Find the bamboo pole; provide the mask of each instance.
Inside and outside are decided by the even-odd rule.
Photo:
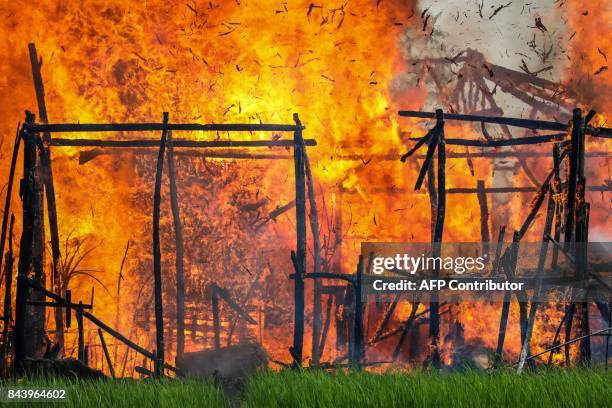
[[[52,286],[55,291],[60,291],[60,280],[58,268],[60,256],[60,245],[57,212],[49,143],[51,138],[50,133],[45,132],[42,139],[38,145],[42,175],[42,179],[44,186],[49,226],[52,260]],[[38,58],[35,44],[31,43],[28,46],[32,73],[39,114],[39,120],[44,124],[48,123],[47,109],[45,99],[45,93],[41,70],[42,60]],[[54,309],[56,341],[62,351],[64,346],[64,327],[62,310],[58,308]]]
[[[532,298],[527,325],[525,338],[522,345],[519,364],[517,372],[520,374],[523,370],[524,365],[526,361],[527,356],[530,352],[530,344],[538,306],[541,301],[540,298],[542,290],[542,276],[546,260],[548,248],[548,237],[551,233],[554,213],[555,209],[555,198],[554,200],[552,189],[549,189],[549,198],[544,229],[542,237],[542,244],[539,256],[536,277],[537,281],[535,290]]]
[[[306,210],[304,158],[304,142],[302,136],[302,126],[298,114],[293,114],[297,129],[294,133],[294,159],[295,169],[296,209],[296,231],[295,274],[294,286],[295,290],[294,297],[295,302],[294,319],[294,332],[293,345],[290,351],[296,367],[301,367],[302,363],[303,342],[304,332],[304,287],[303,276],[306,271]]]
[[[436,221],[433,240],[434,246],[432,256],[438,258],[441,254],[441,245],[443,236],[446,204],[445,159],[446,150],[444,136],[444,112],[440,109],[436,109],[436,119],[439,130],[437,143],[438,145],[438,163],[437,186],[437,204]],[[439,343],[440,330],[438,293],[434,291],[431,295],[430,310],[430,326],[429,334],[432,347],[432,363],[435,368],[439,368],[440,364]],[[435,264],[432,273],[432,279],[438,279],[440,271],[440,264]]]
[[[355,285],[355,295],[354,330],[353,341],[354,339],[353,356],[351,365],[354,369],[361,370],[364,356],[364,351],[363,312],[364,303],[363,302],[362,281],[364,269],[363,255],[360,255],[356,273]]]
[[[306,150],[303,148],[303,153],[305,173],[310,212],[309,216],[311,231],[313,239],[313,273],[319,273],[321,262],[319,226],[317,205],[315,196],[314,185],[309,159]],[[314,279],[313,292],[313,313],[312,336],[311,359],[311,365],[318,365],[319,361],[319,344],[321,340],[321,283],[319,279]]]
[[[2,223],[0,235],[0,257],[4,256],[7,229],[9,217],[13,185],[16,166],[21,140],[21,132],[19,124],[17,128],[14,142],[8,181]]]
[[[163,310],[162,287],[161,264],[160,227],[161,188],[164,155],[168,130],[164,129],[162,133],[159,150],[155,182],[155,188],[153,200],[153,229],[154,289],[155,309],[156,331],[156,343],[155,374],[159,377],[163,376],[164,356]],[[168,120],[168,113],[164,111],[163,118],[164,123],[167,124]]]
[[[175,244],[176,252],[175,256],[176,274],[176,301],[177,335],[177,346],[176,359],[181,359],[184,353],[185,341],[185,287],[184,264],[184,248],[182,228],[180,217],[180,210],[178,202],[178,195],[176,181],[176,175],[174,161],[174,153],[172,131],[168,131],[167,155],[171,202],[175,236]]]
[[[115,372],[106,343],[104,338],[103,333],[101,328],[97,328],[99,329],[97,330],[103,350],[105,358],[109,368],[109,371],[113,379],[116,378]]]
[[[15,217],[12,213],[10,224],[8,242],[9,240],[8,250],[6,254],[4,266],[5,289],[5,293],[3,307],[3,313],[4,321],[2,341],[2,348],[0,354],[0,358],[5,359],[9,344],[8,337],[9,327],[12,321],[12,308],[11,301],[12,291],[13,269],[14,260],[13,253],[13,230]]]

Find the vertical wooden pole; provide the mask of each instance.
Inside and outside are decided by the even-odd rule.
[[[82,362],[83,364],[87,364],[86,360],[84,340],[83,314],[83,310],[81,306],[83,302],[79,302],[79,306],[75,309],[76,315],[78,335],[78,360]]]
[[[496,365],[502,362],[503,356],[503,349],[509,312],[512,293],[511,291],[505,291],[503,300],[499,331],[495,357],[495,363]],[[520,235],[518,231],[514,231],[512,245],[510,252],[508,252],[510,259],[505,259],[504,255],[500,261],[502,263],[501,267],[505,270],[506,275],[510,280],[514,275],[514,271],[516,264],[519,243],[520,241]]]
[[[176,175],[174,163],[173,140],[171,130],[168,133],[168,149],[167,153],[170,187],[171,203],[175,235],[175,239],[176,255],[175,259],[176,271],[176,302],[177,324],[177,348],[176,359],[182,358],[184,352],[185,340],[185,293],[184,270],[184,249],[182,229],[180,218],[180,211],[178,201],[178,195],[176,183]]]
[[[8,340],[8,333],[12,320],[12,308],[11,301],[12,291],[13,269],[14,260],[13,255],[13,230],[15,217],[11,213],[11,218],[8,238],[9,244],[7,253],[5,259],[4,267],[5,287],[5,291],[3,307],[3,313],[4,321],[2,341],[2,349],[0,353],[0,358],[4,359],[8,350],[9,341]]]
[[[443,235],[445,215],[446,194],[445,177],[445,163],[446,159],[444,133],[444,118],[442,109],[436,109],[436,115],[437,125],[439,128],[437,137],[438,149],[437,205],[436,220],[434,235],[433,250],[432,257],[438,257],[441,255],[441,244]],[[432,347],[432,364],[434,368],[439,368],[441,363],[439,349],[440,326],[439,317],[439,294],[435,291],[431,293],[430,312],[430,322],[429,335]],[[432,272],[432,279],[438,279],[440,272],[440,264],[436,263]]]
[[[39,134],[28,131],[28,126],[34,123],[35,115],[26,111],[26,122],[23,129],[22,136],[24,143],[24,177],[21,182],[21,193],[23,205],[22,237],[20,243],[20,254],[18,266],[18,275],[32,279],[44,286],[45,279],[44,268],[44,249],[43,188],[37,154],[37,141]],[[44,295],[37,293],[31,293],[24,279],[20,279],[17,284],[15,334],[15,366],[19,372],[24,357],[41,357],[43,350],[45,309],[40,307],[26,305],[29,300],[44,301]]]
[[[154,279],[155,314],[156,328],[156,349],[157,351],[154,369],[156,375],[160,377],[163,375],[164,359],[163,307],[162,290],[161,261],[161,254],[160,233],[159,229],[160,221],[161,191],[161,187],[164,157],[168,130],[164,130],[161,137],[159,153],[157,163],[153,209],[153,237]],[[163,112],[163,122],[166,126],[168,122],[168,112]]]
[[[519,363],[517,372],[520,374],[522,372],[527,356],[530,352],[530,344],[538,306],[541,301],[540,298],[542,290],[542,285],[543,273],[547,256],[549,236],[551,232],[555,207],[555,200],[553,196],[552,189],[549,189],[549,198],[544,229],[542,237],[542,244],[539,256],[536,274],[536,287],[532,298],[526,330],[525,338],[522,344]]]
[[[220,335],[220,323],[219,312],[218,295],[216,285],[212,285],[212,306],[213,318],[214,340],[214,345],[217,350],[221,348]]]
[[[355,295],[354,330],[354,334],[353,338],[354,342],[352,367],[356,369],[361,370],[363,362],[364,352],[363,348],[364,344],[363,319],[363,298],[362,285],[364,264],[363,259],[363,255],[360,255],[356,273],[355,284]]]
[[[6,240],[7,229],[9,217],[12,193],[12,190],[17,161],[21,140],[21,130],[18,126],[15,137],[8,182],[5,200],[5,203],[2,221],[2,225],[0,235],[0,257],[4,255]]]
[[[309,160],[305,147],[303,153],[306,181],[308,189],[308,198],[310,209],[309,217],[313,242],[313,273],[319,273],[321,264],[320,243],[318,213],[317,205],[315,196],[314,183]],[[322,285],[320,279],[313,279],[313,313],[312,336],[311,359],[311,365],[315,366],[319,364],[319,345],[321,338],[322,313],[321,296],[321,289]]]
[[[39,139],[38,149],[39,149],[42,178],[45,188],[45,194],[49,227],[52,258],[52,290],[61,295],[58,269],[60,256],[60,248],[57,213],[52,170],[51,164],[50,141],[50,133],[44,133],[42,140]],[[42,78],[41,67],[42,61],[38,58],[35,44],[31,43],[28,46],[33,79],[39,114],[39,121],[44,124],[48,123],[47,109],[46,107],[44,86]],[[64,337],[63,324],[63,313],[61,308],[54,308],[56,341],[63,350]]]
[[[585,134],[584,130],[585,120],[583,117],[578,123],[579,131],[577,134],[577,166],[576,213],[575,222],[576,226],[575,237],[576,235],[575,257],[576,277],[585,281],[589,278],[587,261],[588,253],[588,209],[589,205],[585,199],[586,182],[585,175]],[[589,311],[589,307],[588,302],[584,301],[580,303],[580,326],[583,337],[580,343],[580,363],[588,366],[591,362],[591,337],[586,335],[590,332]]]
[[[488,222],[489,220],[489,216],[487,198],[485,188],[484,180],[477,180],[477,196],[479,204],[481,214],[480,219],[481,237],[482,243],[482,254],[487,260],[489,256],[489,245],[490,239],[489,226]]]
[[[298,367],[302,366],[302,360],[304,329],[304,283],[303,279],[306,269],[306,209],[304,159],[304,145],[302,135],[302,130],[299,129],[294,132],[294,154],[296,194],[296,269],[294,284],[295,288],[294,333],[293,346],[291,351],[294,361],[294,365]],[[293,115],[296,126],[301,127],[301,122],[297,114]]]
[[[98,328],[98,333],[103,350],[106,361],[108,365],[110,374],[111,374],[112,378],[116,378],[114,369],[106,343],[104,338],[103,333],[101,328]]]

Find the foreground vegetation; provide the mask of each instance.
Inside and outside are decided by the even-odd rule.
[[[609,406],[612,396],[612,371],[578,369],[572,370],[556,369],[518,376],[514,371],[446,373],[439,374],[422,372],[412,374],[398,373],[379,374],[312,371],[300,371],[264,372],[248,380],[243,395],[226,397],[221,389],[209,383],[191,380],[185,381],[114,380],[94,381],[71,381],[55,379],[41,379],[21,382],[16,386],[31,388],[64,388],[69,392],[66,403],[40,404],[36,406],[49,405],[75,407],[120,407],[124,406],[201,407],[241,406],[248,407],[452,407],[547,407],[551,406],[580,407],[588,406],[599,407]],[[16,407],[23,404],[10,404]]]
[[[612,372],[589,370],[563,370],[559,369],[536,373],[527,373],[519,376],[513,371],[501,371],[487,374],[480,372],[452,373],[444,374],[422,373],[411,374],[389,373],[380,375],[368,373],[332,374],[312,372],[305,375],[290,371],[263,374],[251,380],[247,387],[243,404],[248,407],[331,407],[496,407],[560,407],[599,407],[610,406],[612,399]]]

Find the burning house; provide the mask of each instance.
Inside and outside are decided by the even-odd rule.
[[[208,2],[86,5],[54,4],[3,6],[2,31],[17,33],[4,41],[1,168],[7,179],[0,245],[4,302],[2,352],[6,368],[30,359],[71,357],[115,377],[174,373],[184,354],[226,348],[238,344],[260,344],[270,365],[406,367],[512,362],[565,365],[609,359],[610,303],[600,300],[539,303],[532,292],[506,290],[504,301],[444,302],[434,297],[424,301],[397,294],[363,295],[372,278],[367,256],[361,256],[361,242],[479,242],[491,259],[490,267],[512,280],[517,275],[517,247],[529,242],[543,245],[542,264],[532,265],[534,283],[553,259],[570,259],[577,276],[591,268],[577,243],[609,241],[610,174],[609,82],[606,39],[598,40],[594,27],[610,18],[604,4],[585,10],[569,3],[526,6],[426,2],[360,1],[328,5],[263,1],[251,4]],[[477,33],[505,38],[498,25],[517,35],[519,45],[495,51]],[[464,42],[446,36],[446,25],[465,25]],[[597,270],[583,279],[606,281]]]

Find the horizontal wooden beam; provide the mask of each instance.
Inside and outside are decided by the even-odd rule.
[[[447,145],[482,147],[499,147],[506,146],[529,145],[544,143],[563,140],[568,135],[565,133],[559,133],[557,134],[524,137],[511,139],[485,140],[476,140],[453,138],[446,138],[445,141]],[[419,142],[422,138],[408,138],[409,141]]]
[[[444,113],[445,120],[452,120],[478,122],[498,124],[531,129],[535,129],[555,131],[569,131],[569,125],[563,123],[547,121],[529,119],[505,117],[496,117],[475,115]],[[428,112],[404,110],[398,112],[399,116],[405,117],[422,118],[431,119],[435,118],[435,112]],[[608,128],[597,128],[586,126],[586,133],[595,136],[608,138],[612,136],[612,129]]]
[[[72,123],[42,124],[38,123],[26,125],[27,129],[32,132],[51,133],[80,132],[104,132],[135,131],[161,131],[165,130],[180,131],[213,131],[256,132],[260,131],[267,132],[292,132],[303,129],[303,126],[279,124],[226,124],[170,123],[166,124],[158,122],[159,123],[100,123],[88,124]]]
[[[220,148],[243,147],[294,147],[294,140],[252,140],[248,141],[242,140],[220,140],[202,141],[178,139],[173,139],[173,148]],[[120,148],[159,148],[159,140],[152,139],[136,140],[111,140],[89,139],[75,139],[51,138],[50,146],[65,147],[97,147]],[[316,146],[316,141],[312,139],[304,139],[305,146]]]
[[[485,193],[490,194],[518,193],[531,193],[539,191],[539,187],[525,186],[520,186],[516,187],[486,187],[484,190]],[[367,194],[429,194],[425,191],[414,191],[413,189],[403,188],[376,188],[366,191]],[[475,188],[461,187],[449,188],[446,191],[447,194],[475,194],[479,191]],[[612,186],[608,185],[594,185],[586,187],[586,191],[599,192],[608,192],[612,191]],[[357,191],[345,189],[341,189],[342,193],[351,194],[357,194]]]

